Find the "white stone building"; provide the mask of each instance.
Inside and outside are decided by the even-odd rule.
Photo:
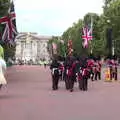
[[[16,53],[15,55],[17,61],[17,59],[22,60],[26,62],[32,60],[34,62],[36,62],[44,59],[44,60],[48,61],[50,60],[50,56],[48,50],[48,41],[53,37],[51,36],[41,36],[36,33],[19,33],[19,34],[16,38]]]

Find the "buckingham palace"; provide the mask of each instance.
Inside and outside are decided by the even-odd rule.
[[[29,33],[23,32],[25,33],[19,33],[19,34],[16,38],[16,51],[15,56],[16,60],[21,60],[25,62],[27,62],[31,60],[35,63],[41,60],[49,61],[50,59],[50,55],[48,51],[48,41],[53,37],[51,36],[43,36],[39,35],[36,33]]]

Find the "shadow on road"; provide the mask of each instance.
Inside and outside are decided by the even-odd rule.
[[[22,95],[0,95],[0,100],[5,99],[16,99],[26,97]]]

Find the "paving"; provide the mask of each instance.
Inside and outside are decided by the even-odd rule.
[[[119,80],[116,82],[104,82],[104,76],[102,73],[102,80],[93,82],[89,81],[89,88],[87,92],[80,91],[78,88],[78,84],[76,83],[75,82],[74,92],[70,92],[66,90],[65,91],[65,86],[63,81],[60,81],[59,86],[59,90],[57,91],[52,91],[51,86],[51,79],[49,67],[45,69],[43,66],[29,66],[25,65],[21,66],[17,65],[19,66],[13,66],[8,68],[5,76],[7,80],[8,84],[7,86],[4,86],[0,92],[0,120],[120,120],[120,84]]]

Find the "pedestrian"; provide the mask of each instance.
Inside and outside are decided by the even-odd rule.
[[[7,82],[4,75],[6,70],[6,63],[4,59],[2,58],[0,58],[0,88],[1,90],[2,86],[7,84]]]
[[[47,63],[44,63],[44,67],[45,69],[47,65],[45,64]]]

